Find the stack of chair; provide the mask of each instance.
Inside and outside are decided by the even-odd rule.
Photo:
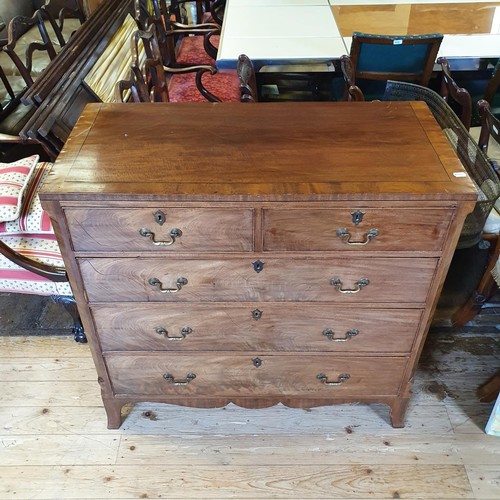
[[[7,39],[0,41],[1,50],[0,55],[0,141],[3,145],[2,152],[15,144],[33,142],[28,139],[20,137],[20,133],[35,111],[35,106],[21,106],[24,97],[30,90],[49,64],[54,60],[66,44],[72,34],[84,21],[82,12],[74,9],[62,8],[56,21],[52,14],[51,2],[47,2],[44,6],[34,12],[32,16],[17,15],[9,21],[7,32]]]
[[[221,27],[218,23],[184,24],[179,22],[178,13],[178,2],[172,2],[168,9],[164,0],[153,0],[154,16],[149,22],[155,25],[158,44],[167,76],[169,98],[170,102],[203,102],[207,100],[213,102],[236,102],[240,101],[238,74],[233,70],[226,70],[220,71],[215,68],[215,61],[217,56],[218,38],[220,34]],[[198,72],[194,71],[180,72],[174,70],[178,68],[192,68],[198,66],[209,66],[213,68],[204,70],[200,67]]]
[[[213,37],[220,33],[220,26],[212,23],[197,25],[179,23],[175,18],[175,11],[162,0],[153,0],[153,13],[145,19],[135,18],[140,29],[135,34],[132,40],[132,66],[129,80],[119,82],[116,88],[117,97],[126,101],[131,95],[131,100],[144,100],[147,95],[149,101],[159,102],[241,102],[242,93],[240,86],[240,79],[236,70],[218,71],[215,65],[217,47],[211,43]],[[246,74],[252,75],[253,67],[248,59],[244,58],[239,66],[247,69]],[[247,89],[244,93],[256,100],[256,93]],[[140,56],[141,48],[146,52],[146,62],[142,62]],[[246,76],[249,89],[256,81]]]
[[[211,92],[211,88],[221,82],[208,81],[208,86],[203,80],[205,76],[215,79],[218,75],[215,66],[199,65],[182,68],[170,68],[163,65],[155,25],[150,25],[146,31],[137,30],[132,41],[133,62],[129,80],[119,81],[116,87],[116,100],[128,102],[222,102],[222,100]],[[224,102],[257,102],[257,97],[254,68],[249,58],[244,55],[240,55],[236,71],[237,83],[232,77],[230,90],[232,99],[228,99]],[[181,91],[175,86],[176,78],[187,76],[189,80],[188,85],[183,85]],[[146,54],[146,61],[141,65],[139,58],[139,48],[144,46]]]
[[[221,24],[214,21],[212,17],[201,22],[189,23],[179,7],[188,2],[171,2],[168,6],[166,0],[151,0],[153,12],[144,20],[136,17],[139,28],[143,30],[152,22],[156,25],[164,65],[171,67],[183,67],[199,64],[215,65],[221,28]],[[206,2],[197,2],[196,5]]]
[[[2,53],[0,53],[0,65],[2,69],[1,79],[4,86],[1,97],[2,101],[0,119],[0,133],[13,136],[17,135],[28,118],[31,110],[20,105],[21,97],[33,84],[36,79],[56,56],[56,46],[52,43],[45,20],[51,25],[53,30],[62,36],[52,16],[45,9],[39,9],[31,17],[15,16],[8,24],[8,38],[0,42],[2,46]]]

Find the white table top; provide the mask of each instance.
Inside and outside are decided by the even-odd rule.
[[[261,6],[258,10],[253,6],[231,5],[231,11],[225,15],[225,25],[223,31],[225,38],[270,38],[339,37],[340,33],[334,20],[333,13],[329,6],[268,6]]]
[[[221,68],[235,67],[239,54],[246,54],[257,68],[267,64],[292,63],[300,63],[305,61],[318,62],[334,59],[348,52],[338,29],[328,0],[265,0],[229,0],[226,7],[223,28],[218,53],[217,66]],[[259,1],[263,4],[256,8]]]

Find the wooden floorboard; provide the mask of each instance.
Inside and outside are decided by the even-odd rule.
[[[120,430],[108,430],[88,346],[76,344],[70,336],[0,337],[0,499],[127,499],[131,498],[206,499],[385,499],[402,498],[431,500],[444,499],[468,499],[498,500],[500,496],[500,439],[483,433],[493,403],[478,403],[475,388],[500,366],[500,336],[490,329],[491,333],[453,332],[448,330],[433,333],[427,342],[416,378],[405,428],[395,430],[389,425],[388,410],[384,405],[344,405],[306,409],[291,409],[280,405],[264,409],[244,409],[231,405],[217,409],[195,409],[146,402],[124,408],[125,420]]]

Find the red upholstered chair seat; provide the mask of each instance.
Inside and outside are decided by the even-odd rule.
[[[202,78],[202,82],[206,89],[217,97],[223,102],[240,102],[240,83],[239,78],[235,70],[225,70],[212,75],[205,73]],[[208,102],[195,85],[195,73],[173,75],[169,84],[169,97],[171,102]]]
[[[214,65],[215,61],[206,52],[203,45],[204,38],[201,36],[185,36],[182,41],[175,61],[180,64],[203,65]],[[220,36],[218,35],[213,35],[210,40],[215,47],[218,47]]]

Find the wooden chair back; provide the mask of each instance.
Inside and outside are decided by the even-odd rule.
[[[36,51],[46,52],[48,57],[47,64],[56,57],[56,52],[45,27],[44,20],[50,19],[48,13],[41,8],[34,13],[32,17],[18,16],[14,17],[10,22],[8,26],[8,34],[7,43],[3,49],[10,57],[20,75],[23,77],[28,87],[33,85],[34,79],[32,74],[33,56]],[[16,50],[16,46],[18,42],[24,34],[33,29],[37,29],[40,35],[40,40],[33,41],[27,44],[25,50]],[[55,31],[58,29],[54,22]]]
[[[457,114],[467,130],[470,130],[472,115],[472,100],[470,94],[466,89],[459,86],[453,78],[449,64],[446,58],[440,57],[436,62],[441,65],[442,73],[441,87],[440,94],[450,106]]]
[[[500,147],[500,119],[498,118],[491,112],[490,105],[486,100],[482,99],[477,103],[479,114],[481,118],[481,129],[478,144],[485,155],[487,155],[489,142],[491,137]],[[498,165],[496,165],[497,173],[498,171]]]

